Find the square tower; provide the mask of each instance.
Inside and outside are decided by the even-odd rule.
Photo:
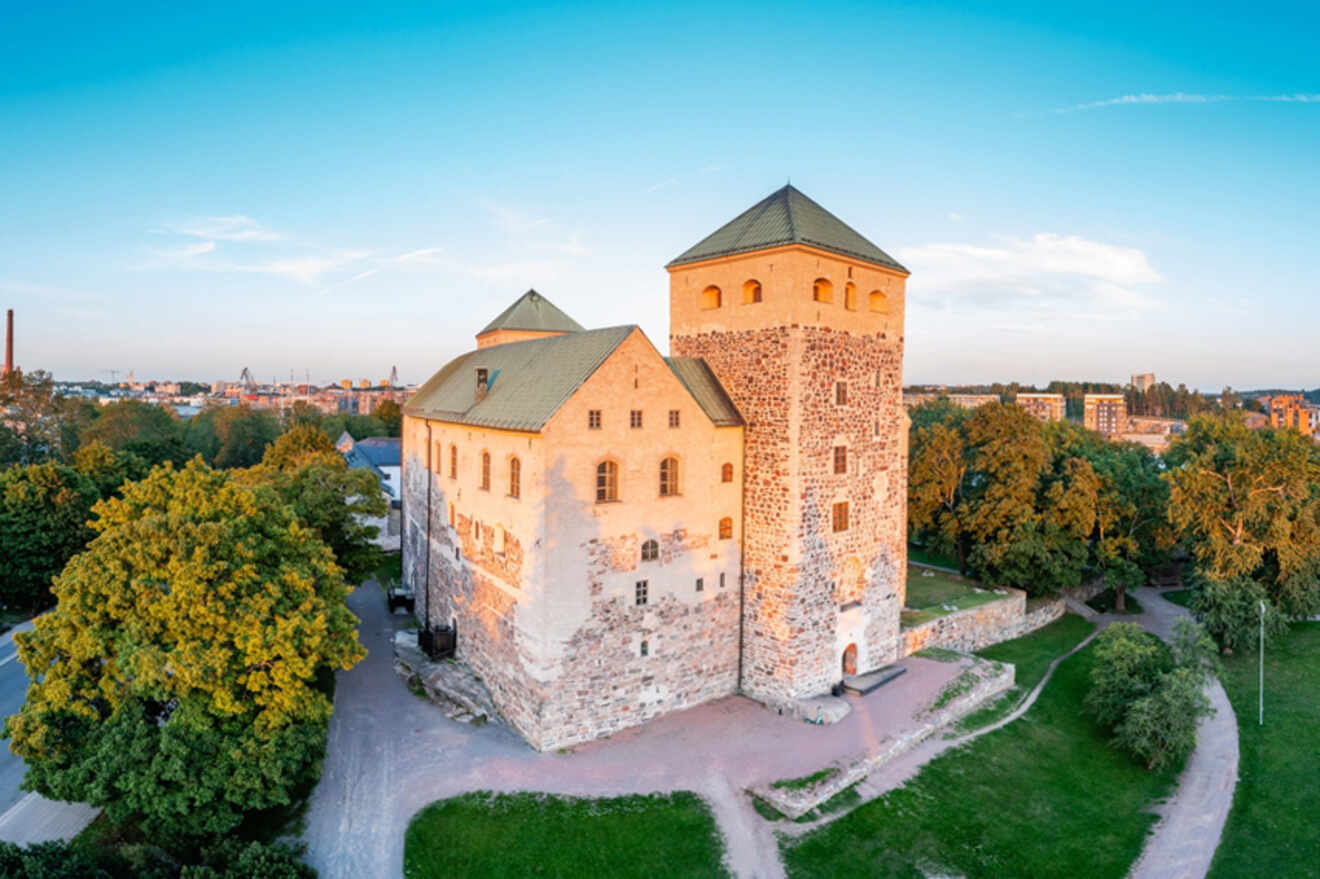
[[[906,269],[846,224],[791,186],[786,185],[670,262],[670,346],[672,355],[704,358],[745,418],[742,689],[750,696],[774,706],[825,692],[845,674],[869,671],[897,659],[906,573],[907,419],[902,406],[902,358]]]

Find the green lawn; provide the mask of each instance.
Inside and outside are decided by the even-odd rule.
[[[711,813],[702,800],[693,793],[585,799],[531,793],[507,794],[476,792],[430,804],[413,817],[405,836],[404,871],[405,879],[435,879],[460,876],[518,879],[534,876],[550,879],[621,877],[648,879],[655,877],[727,877],[722,865],[723,845]]]
[[[1166,600],[1184,607],[1190,607],[1190,603],[1194,593],[1193,589],[1180,589],[1161,593],[1162,597]]]
[[[1265,725],[1258,725],[1258,663],[1254,652],[1225,657],[1221,678],[1237,715],[1240,754],[1239,777],[1233,806],[1209,875],[1211,879],[1244,879],[1248,877],[1320,877],[1320,752],[1320,622],[1295,624],[1288,635],[1266,649],[1265,680]]]
[[[1032,690],[1044,676],[1051,662],[1072,649],[1094,630],[1095,626],[1078,615],[1069,613],[1052,623],[1024,636],[977,651],[977,655],[991,660],[1009,663],[1015,665],[1015,686],[991,704],[965,717],[957,726],[957,733],[965,733],[991,724],[1012,711],[1026,694]]]
[[[1100,613],[1106,613],[1117,612],[1115,608],[1116,594],[1114,588],[1106,588],[1104,591],[1085,602],[1091,608]],[[1142,613],[1142,607],[1135,597],[1129,593],[1125,595],[1123,614],[1138,614]]]
[[[1153,801],[1170,793],[1177,772],[1150,773],[1112,747],[1081,709],[1094,652],[1090,646],[1061,664],[1035,704],[1022,719],[932,761],[908,784],[799,839],[783,840],[785,863],[791,877],[900,877],[916,879],[928,874],[961,875],[973,879],[1004,877],[1119,879],[1127,873],[1156,817],[1148,811]]]
[[[902,626],[909,627],[920,624],[952,612],[947,607],[960,610],[999,600],[1005,597],[989,590],[978,592],[978,588],[984,588],[978,582],[945,572],[910,564],[908,570],[905,609],[901,616]]]
[[[908,557],[911,562],[923,564],[940,566],[958,570],[957,558],[937,553],[908,544]]]

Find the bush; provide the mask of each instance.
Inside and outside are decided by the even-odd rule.
[[[24,849],[12,843],[0,841],[0,879],[113,879],[113,875],[100,867],[95,859],[82,851],[61,842],[49,842],[36,844]]]
[[[1149,770],[1161,771],[1184,759],[1195,748],[1197,727],[1200,718],[1214,712],[1203,690],[1203,675],[1192,668],[1177,668],[1162,676],[1153,693],[1131,704],[1115,730],[1115,744],[1143,762]]]
[[[1269,598],[1265,589],[1261,584],[1247,576],[1241,576],[1225,580],[1205,579],[1196,588],[1191,603],[1191,610],[1209,633],[1227,653],[1257,644],[1260,636],[1260,602],[1265,602],[1265,634],[1267,643],[1287,631],[1287,619]]]
[[[74,469],[53,462],[11,468],[0,472],[0,602],[10,608],[38,611],[52,604],[51,583],[71,557],[82,551],[94,533],[85,525],[100,495],[92,481]]]
[[[184,866],[179,875],[179,879],[315,879],[317,872],[301,861],[300,850],[281,843],[265,844],[254,842],[245,843],[231,839],[203,853],[203,864],[194,866]]]
[[[1130,705],[1152,693],[1162,674],[1172,669],[1173,661],[1166,645],[1134,623],[1114,623],[1099,634],[1096,640],[1096,662],[1091,671],[1091,687],[1084,700],[1085,709],[1103,726],[1113,728],[1121,722]]]

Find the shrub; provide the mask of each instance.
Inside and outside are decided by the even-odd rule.
[[[1191,604],[1192,611],[1210,634],[1227,653],[1258,643],[1260,628],[1260,602],[1266,603],[1265,634],[1268,642],[1287,631],[1287,619],[1268,597],[1265,587],[1246,575],[1225,580],[1205,579],[1196,588]]]
[[[32,845],[25,849],[8,842],[0,842],[0,879],[112,879],[112,874],[104,870],[87,854],[62,842],[49,842]]]
[[[1151,694],[1132,703],[1115,730],[1115,744],[1143,762],[1148,769],[1160,771],[1185,758],[1195,747],[1198,720],[1214,712],[1203,690],[1203,674],[1191,668],[1178,668],[1161,676],[1159,683]]]
[[[1114,623],[1097,636],[1095,649],[1096,661],[1090,673],[1091,687],[1084,700],[1085,709],[1103,726],[1113,728],[1120,723],[1129,706],[1139,699],[1146,697],[1155,689],[1161,674],[1171,669],[1173,663],[1168,648],[1135,623]]]

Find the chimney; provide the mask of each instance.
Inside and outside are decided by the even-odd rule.
[[[13,372],[13,326],[14,314],[11,308],[7,312],[6,341],[4,371],[4,375],[7,376]]]

